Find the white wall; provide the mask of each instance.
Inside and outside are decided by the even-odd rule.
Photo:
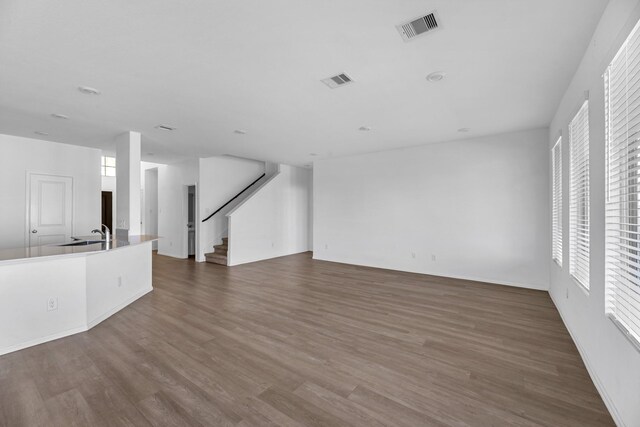
[[[87,328],[91,328],[113,314],[152,290],[152,241],[139,244],[93,254],[86,255],[86,306]]]
[[[86,257],[72,257],[13,264],[0,266],[0,337],[0,355],[82,331],[86,329],[87,318],[86,303]],[[49,298],[57,298],[58,310],[48,311],[47,306]]]
[[[158,243],[158,254],[182,258],[187,258],[187,186],[192,185],[197,185],[199,165],[199,161],[195,159],[158,167],[158,234],[162,237]]]
[[[117,216],[116,229],[126,229],[129,235],[137,235],[141,234],[142,225],[141,194],[142,189],[141,182],[141,169],[140,165],[141,151],[141,133],[130,131],[120,135],[116,139],[116,164],[117,208]]]
[[[540,289],[548,289],[548,264],[549,248],[547,128],[458,141],[314,162],[314,206],[314,258],[339,262],[468,279]]]
[[[140,162],[141,176],[141,185],[143,197],[142,198],[141,209],[143,213],[142,218],[142,230],[144,234],[157,234],[157,170],[155,180],[152,181],[151,197],[149,201],[152,205],[156,207],[156,212],[151,215],[146,207],[147,197],[145,194],[146,184],[145,178],[146,172],[151,169],[155,169],[163,164],[142,161]],[[112,198],[113,212],[112,214],[113,226],[111,230],[114,234],[117,223],[117,192],[116,177],[101,176],[101,184],[102,191],[107,191],[112,192]],[[153,221],[149,228],[145,225],[148,220]],[[154,240],[154,249],[157,249],[157,242]],[[113,155],[108,153],[102,152],[102,155]],[[155,230],[155,233],[152,233],[145,230]],[[153,194],[155,192],[155,200]]]
[[[314,201],[313,192],[314,185],[313,180],[313,172],[314,171],[310,170],[309,180],[310,178],[309,187],[309,198],[308,203],[309,201],[308,212],[309,216],[308,227],[308,235],[309,243],[308,241],[309,250],[312,250],[313,246],[313,223],[314,225],[313,216],[313,199]]]
[[[0,134],[0,249],[22,247],[26,245],[25,237],[26,233],[27,172],[68,176],[73,177],[73,234],[84,235],[90,234],[91,230],[100,226],[101,216],[100,150]]]
[[[640,426],[640,353],[623,335],[605,315],[604,308],[605,184],[605,137],[603,72],[640,17],[640,3],[636,0],[611,0],[599,24],[589,47],[552,121],[548,138],[547,157],[550,164],[550,150],[561,131],[563,135],[563,267],[561,268],[549,257],[547,261],[550,266],[550,293],[572,336],[595,383],[614,418],[619,425]],[[590,153],[590,293],[585,293],[569,275],[569,166],[568,123],[584,99],[584,93],[589,90]]]
[[[144,188],[144,234],[151,235],[158,235],[158,168],[152,168],[143,171],[144,181],[143,190]],[[153,241],[153,249],[157,249],[157,241]]]
[[[197,261],[204,261],[204,253],[213,252],[213,245],[222,244],[222,237],[227,237],[227,219],[225,215],[246,197],[246,193],[237,199],[205,223],[199,222],[221,206],[265,172],[265,163],[256,161],[224,156],[219,157],[203,158],[199,159],[199,180],[201,184],[197,195],[200,208],[198,225],[199,225],[200,244],[197,250],[196,257]]]
[[[153,234],[157,235],[158,210],[157,193],[158,193],[157,168],[164,165],[163,164],[150,162],[140,161],[141,175],[141,210],[142,214],[141,221],[141,230],[143,234]],[[151,192],[150,198],[146,196],[147,188],[146,177],[149,170],[155,171],[155,175],[151,179],[149,191]],[[148,201],[151,204],[152,208],[155,207],[155,212],[150,212],[146,205]],[[157,241],[153,241],[153,246],[154,250],[157,249]],[[151,225],[147,226],[147,221],[151,221]]]
[[[228,265],[235,265],[308,251],[309,247],[309,200],[311,192],[311,172],[305,169],[280,164],[280,171],[261,186],[248,198],[229,213],[229,240]]]

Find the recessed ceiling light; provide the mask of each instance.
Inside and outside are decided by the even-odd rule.
[[[462,128],[458,129],[458,132],[465,133],[470,131],[470,128]]]
[[[149,153],[145,153],[149,156],[153,156],[155,154],[151,152],[147,152]]]
[[[159,125],[155,126],[155,128],[160,130],[167,131],[172,131],[176,130],[176,128],[171,126],[165,125]]]
[[[39,131],[34,131],[35,134],[45,136],[49,135],[50,134],[45,132]]]
[[[69,116],[63,114],[53,113],[55,114],[51,114],[51,117],[58,119],[62,119],[66,120],[69,119]]]
[[[441,71],[437,71],[439,72],[434,72],[428,75],[426,78],[429,82],[439,82],[445,78],[446,75],[447,74]]]
[[[317,153],[310,153],[310,156],[317,156]]]
[[[366,126],[362,126],[358,129],[361,131],[370,131],[371,129],[371,127]]]
[[[101,92],[97,89],[91,87],[85,86],[82,86],[78,87],[78,89],[81,93],[89,95],[99,95]]]
[[[247,131],[246,130],[236,129],[238,130],[234,130],[235,135],[236,134],[240,134],[243,135],[247,133]]]

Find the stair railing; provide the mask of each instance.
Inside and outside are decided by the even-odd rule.
[[[232,198],[219,208],[211,214],[201,221],[205,222],[211,218],[232,202],[251,187],[255,184],[267,174],[263,173],[260,177],[255,180]]]

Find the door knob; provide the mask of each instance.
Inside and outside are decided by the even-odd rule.
[[[38,230],[34,229],[30,232],[33,233],[34,233],[34,234],[38,232],[36,231]]]

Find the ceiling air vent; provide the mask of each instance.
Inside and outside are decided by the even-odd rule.
[[[331,88],[335,88],[346,85],[347,84],[353,83],[353,80],[348,76],[345,73],[341,73],[341,74],[321,80],[324,83]]]
[[[400,34],[405,42],[409,41],[417,37],[434,31],[440,28],[439,21],[435,11],[426,15],[396,26]]]

